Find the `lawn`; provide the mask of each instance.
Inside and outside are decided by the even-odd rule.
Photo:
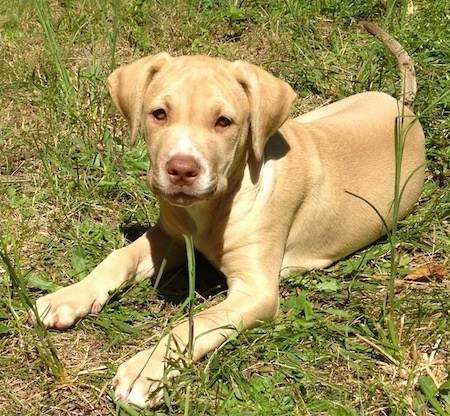
[[[0,9],[0,416],[17,415],[446,415],[450,414],[450,289],[448,259],[450,255],[450,13],[447,0],[314,0],[237,0],[163,0],[147,1],[3,0]],[[359,24],[363,20],[373,21],[397,38],[413,58],[417,73],[418,91],[415,110],[425,129],[428,165],[423,195],[412,215],[400,223],[395,239],[385,238],[328,269],[287,277],[281,281],[281,310],[276,320],[239,335],[198,363],[187,366],[166,390],[164,402],[157,410],[138,410],[114,402],[109,384],[119,364],[138,351],[153,345],[166,329],[188,314],[186,271],[182,270],[156,291],[150,280],[112,296],[99,316],[89,316],[66,332],[49,331],[26,324],[26,311],[38,296],[82,279],[106,254],[130,241],[158,218],[158,204],[142,180],[149,167],[142,138],[134,147],[129,146],[127,125],[110,104],[105,81],[114,68],[149,54],[166,51],[174,55],[199,54],[251,61],[290,83],[299,96],[293,114],[299,114],[364,90],[380,90],[398,96],[400,87],[395,58]],[[199,262],[195,311],[219,300],[226,288],[205,264]]]

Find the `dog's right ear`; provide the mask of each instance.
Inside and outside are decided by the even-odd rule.
[[[148,86],[156,73],[171,59],[169,54],[165,52],[143,58],[124,66],[117,68],[108,78],[108,87],[111,98],[115,106],[128,121],[131,138],[131,146],[135,143],[136,137],[139,130],[143,104],[143,97]]]

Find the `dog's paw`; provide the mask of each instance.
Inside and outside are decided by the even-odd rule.
[[[117,374],[113,380],[112,385],[115,392],[116,399],[128,404],[132,404],[142,408],[145,407],[152,407],[158,404],[161,400],[163,396],[163,384],[162,380],[174,377],[180,373],[175,370],[167,371],[164,358],[157,357],[155,350],[145,350],[137,354],[132,358],[119,366]]]
[[[36,304],[36,311],[42,323],[48,328],[53,328],[61,330],[71,327],[81,318],[90,313],[99,313],[108,297],[108,293],[97,293],[94,287],[84,284],[81,282],[74,285],[63,288],[55,292],[37,299]],[[29,312],[28,320],[31,324],[36,321],[35,314],[33,310]]]

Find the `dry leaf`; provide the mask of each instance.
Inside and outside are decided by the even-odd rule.
[[[441,264],[428,263],[420,267],[410,274],[403,279],[416,282],[429,282],[433,281],[442,282],[446,279],[447,275],[447,262]]]

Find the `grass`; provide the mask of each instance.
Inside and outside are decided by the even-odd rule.
[[[450,303],[447,260],[450,253],[450,161],[448,4],[444,1],[301,1],[141,1],[20,1],[4,0],[0,5],[0,41],[3,55],[0,64],[0,225],[1,229],[0,298],[0,415],[147,415],[442,415],[450,413],[449,356]],[[392,289],[392,318],[385,321],[385,303],[393,255],[387,238],[325,270],[283,279],[281,310],[278,319],[236,337],[195,365],[188,365],[166,393],[165,405],[153,412],[115,405],[109,394],[109,383],[118,365],[136,352],[156,342],[167,325],[194,310],[201,309],[222,297],[197,294],[195,304],[181,300],[168,287],[155,297],[148,282],[114,296],[99,316],[90,316],[65,333],[35,329],[25,324],[25,303],[46,292],[79,280],[114,248],[122,246],[136,228],[152,224],[158,216],[157,204],[142,180],[148,165],[143,144],[129,149],[126,124],[111,107],[105,86],[106,76],[119,65],[164,49],[175,55],[199,53],[254,62],[289,82],[300,96],[294,112],[299,113],[363,90],[382,90],[394,95],[400,93],[396,63],[379,42],[363,32],[358,21],[373,20],[396,37],[413,56],[418,78],[416,109],[427,136],[428,177],[421,200],[413,214],[399,225],[395,245],[398,262]],[[43,355],[48,352],[51,364]]]

